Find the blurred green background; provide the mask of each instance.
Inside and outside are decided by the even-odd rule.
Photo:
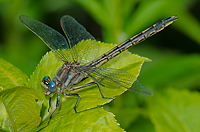
[[[194,119],[199,117],[200,102],[197,101],[200,97],[198,92],[200,89],[200,11],[200,0],[156,0],[90,0],[42,0],[38,1],[34,0],[1,0],[0,3],[0,57],[10,62],[17,67],[30,76],[42,57],[49,49],[38,37],[24,27],[19,20],[19,15],[26,15],[42,22],[48,25],[63,34],[59,21],[62,16],[67,14],[73,17],[87,29],[97,40],[109,43],[119,44],[129,38],[152,25],[158,21],[174,15],[178,15],[179,19],[163,31],[150,38],[138,45],[133,47],[129,50],[133,53],[150,58],[152,62],[144,64],[138,79],[143,85],[150,89],[153,94],[151,97],[140,95],[129,91],[121,96],[116,97],[116,101],[105,106],[104,108],[114,113],[117,120],[126,131],[161,131],[165,130],[174,131],[200,131],[200,128],[196,126],[200,121]]]

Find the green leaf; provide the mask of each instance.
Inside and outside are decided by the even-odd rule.
[[[197,92],[190,92],[187,90],[179,91],[181,90],[176,90],[173,88],[171,88],[160,94],[158,93],[154,93],[154,96],[151,97],[148,102],[149,106],[150,117],[155,127],[155,130],[158,132],[168,131],[169,132],[199,132],[200,128],[200,114],[199,112],[200,108],[200,104],[199,102],[200,98],[200,94]]]
[[[70,114],[66,115],[64,113],[65,110],[60,111],[60,112],[52,121],[47,127],[41,130],[41,132],[45,131],[46,132],[51,131],[55,131],[59,132],[64,131],[73,131],[71,130],[78,132],[87,131],[114,132],[121,132],[125,131],[123,129],[119,127],[119,125],[116,121],[113,114],[106,111],[101,108],[97,108],[95,109],[91,109],[83,112]],[[39,127],[38,130],[40,129]]]
[[[0,91],[4,89],[5,91],[5,89],[17,86],[26,85],[28,81],[28,77],[20,70],[14,66],[10,63],[0,58],[0,75],[1,79],[0,84]]]
[[[132,132],[155,132],[155,129],[152,122],[150,121],[148,117],[140,116],[139,116],[136,121],[131,123],[131,125],[128,129],[124,129],[127,130],[127,132],[129,132],[129,131]]]
[[[25,87],[20,86],[9,89],[7,89],[5,90],[0,92],[0,126],[6,131],[10,131],[14,132],[21,131],[34,131],[40,123],[41,119],[40,114],[40,109],[42,105],[40,98],[34,89],[26,87]],[[37,103],[36,101],[37,99]]]
[[[54,77],[58,69],[62,66],[63,62],[51,52],[48,52],[42,59],[31,77],[29,82],[29,86],[35,88],[40,96],[44,99],[44,104],[45,108],[46,114],[45,118],[48,117],[49,113],[47,113],[48,103],[49,98],[45,96],[42,92],[42,90],[40,84],[43,77],[48,75],[52,78]],[[112,59],[104,65],[102,66],[112,68],[121,69],[125,70],[136,77],[138,76],[142,65],[145,61],[150,61],[147,58],[132,54],[130,52],[126,51],[124,52],[118,56]],[[78,112],[95,107],[99,105],[102,105],[111,101],[110,99],[103,99],[97,87],[98,86],[93,85],[93,86],[88,87],[76,91],[72,91],[73,93],[77,93],[79,94],[81,98],[77,107]],[[71,114],[75,113],[73,108],[77,100],[77,97],[66,97],[66,96],[61,99],[63,103],[61,107],[65,112],[65,114]],[[105,97],[113,97],[121,94],[127,90],[125,88],[113,89],[112,89],[101,87],[102,92]],[[105,53],[117,45],[112,44],[108,44],[99,42],[99,52],[97,57],[102,54]],[[55,111],[56,98],[56,94],[53,98],[53,104],[51,113],[54,109]],[[91,81],[90,79],[87,79],[79,84],[82,85],[80,84],[85,84]],[[77,45],[79,45],[84,46],[86,42],[88,43],[89,41],[82,41],[82,42]],[[57,116],[55,114],[53,117]]]
[[[172,57],[161,62],[155,65],[146,72],[141,78],[145,84],[143,85],[148,85],[150,86],[159,89],[157,88],[169,87],[169,86],[181,89],[184,88],[192,88],[199,87],[200,85],[199,79],[200,77],[200,73],[199,69],[200,65],[200,55],[196,54],[192,54],[190,55],[185,55]]]
[[[116,115],[116,118],[118,122],[119,122],[121,127],[125,129],[125,130],[132,125],[133,125],[133,121],[135,121],[138,117],[140,114],[140,113],[142,110],[138,108],[134,108],[120,107],[114,107],[109,108],[109,110],[110,111]],[[117,102],[117,99],[116,100]],[[125,119],[127,120],[124,120]]]

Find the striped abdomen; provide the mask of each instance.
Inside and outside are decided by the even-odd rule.
[[[85,65],[86,66],[97,67],[102,65],[125,50],[139,43],[149,37],[150,37],[155,34],[159,32],[169,25],[173,23],[173,21],[177,20],[179,18],[175,16],[173,16],[158,22],[152,26],[147,29],[143,31],[131,38],[119,45],[114,48],[106,53],[95,60]]]

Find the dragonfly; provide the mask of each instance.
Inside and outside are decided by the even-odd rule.
[[[129,48],[143,41],[147,38],[159,32],[179,18],[175,16],[173,16],[158,22],[150,27],[115,47],[106,53],[96,58],[95,54],[89,55],[93,52],[98,52],[98,44],[93,36],[80,24],[72,17],[68,15],[63,16],[60,21],[61,22],[61,26],[66,36],[65,37],[55,30],[48,26],[36,20],[24,15],[20,16],[20,20],[25,26],[39,37],[64,63],[60,68],[52,80],[49,76],[45,76],[42,80],[41,85],[44,95],[49,96],[49,107],[48,112],[51,107],[51,97],[57,92],[57,97],[56,108],[50,117],[48,124],[54,114],[57,110],[59,106],[60,94],[67,96],[75,96],[78,98],[74,107],[75,112],[77,113],[77,106],[80,99],[80,95],[76,93],[68,93],[65,91],[72,91],[93,85],[97,86],[103,99],[114,99],[109,97],[104,97],[100,87],[114,88],[118,88],[122,87],[135,92],[145,95],[151,95],[151,92],[136,79],[136,77],[125,71],[120,69],[108,68],[101,68],[101,66],[113,58]],[[94,42],[84,46],[84,48],[80,49],[77,48],[78,43],[86,40],[90,40]],[[87,78],[94,80],[92,82],[82,85],[76,86],[81,82]],[[81,53],[76,51],[81,50]]]

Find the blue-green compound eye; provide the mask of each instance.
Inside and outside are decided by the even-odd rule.
[[[45,76],[42,81],[43,81],[49,78],[47,77],[49,76]]]
[[[49,91],[53,93],[56,91],[56,86],[54,82],[52,81],[50,81],[49,84]]]

